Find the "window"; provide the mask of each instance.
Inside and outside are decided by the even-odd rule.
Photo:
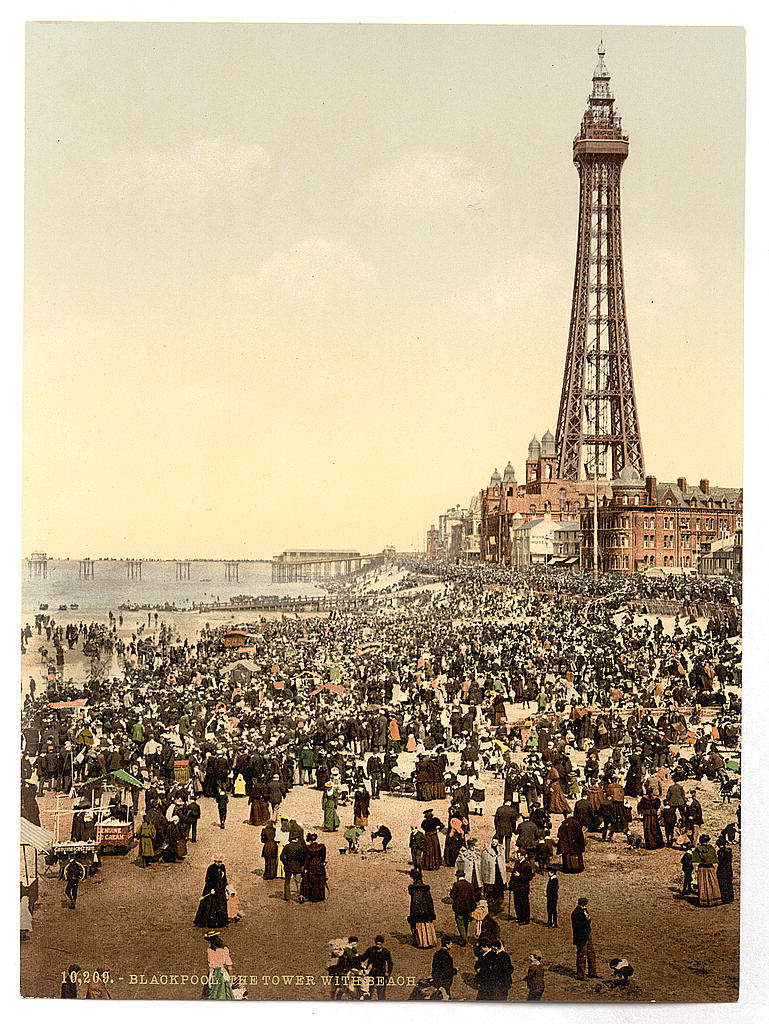
[[[668,556],[664,556],[663,561],[663,566],[666,567],[668,566]]]

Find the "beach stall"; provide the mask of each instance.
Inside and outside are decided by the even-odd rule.
[[[127,853],[134,842],[134,832],[133,817],[130,794],[134,788],[143,788],[142,782],[120,768],[106,775],[86,780],[83,786],[88,789],[91,801],[91,807],[96,819],[96,848],[101,851],[109,850]]]

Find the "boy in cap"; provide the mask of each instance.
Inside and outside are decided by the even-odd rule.
[[[542,954],[539,950],[531,951],[529,959],[529,967],[525,979],[527,987],[527,1001],[537,1001],[541,999],[544,991],[545,983],[544,968],[542,964]]]

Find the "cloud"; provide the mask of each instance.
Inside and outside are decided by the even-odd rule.
[[[325,311],[363,297],[376,278],[375,268],[350,247],[342,243],[313,236],[299,241],[287,249],[275,253],[263,261],[253,274],[237,276],[231,280],[231,288],[235,293],[248,296],[262,304],[280,309],[295,307],[310,307],[315,311]]]
[[[449,302],[448,307],[451,317],[459,322],[467,322],[469,317],[476,326],[508,330],[514,322],[514,318],[527,317],[534,311],[548,308],[553,288],[563,276],[563,267],[558,261],[527,254],[523,254],[515,257],[465,290],[456,294]]]
[[[632,262],[639,267],[640,273],[646,273],[651,280],[666,281],[676,287],[690,287],[696,284],[699,279],[699,273],[695,264],[690,255],[686,252],[660,248],[652,248],[644,252],[640,251]]]
[[[125,193],[144,191],[166,194],[180,194],[187,198],[200,199],[212,192],[228,188],[244,188],[254,183],[271,164],[266,151],[260,145],[242,146],[229,146],[219,139],[193,141],[185,151],[132,153],[121,160],[119,169],[111,169],[106,175],[108,184]]]
[[[473,205],[483,202],[489,186],[479,168],[464,158],[432,153],[423,153],[403,159],[390,168],[375,172],[360,183],[362,191],[371,198],[383,198],[395,204],[436,210],[459,205]]]

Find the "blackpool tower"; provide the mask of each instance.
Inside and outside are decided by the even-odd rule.
[[[558,477],[565,480],[615,479],[633,469],[643,479],[644,465],[634,387],[626,316],[622,256],[620,202],[620,174],[629,149],[613,99],[601,42],[587,108],[573,146],[573,157],[580,181],[577,251],[569,336],[557,427]]]

